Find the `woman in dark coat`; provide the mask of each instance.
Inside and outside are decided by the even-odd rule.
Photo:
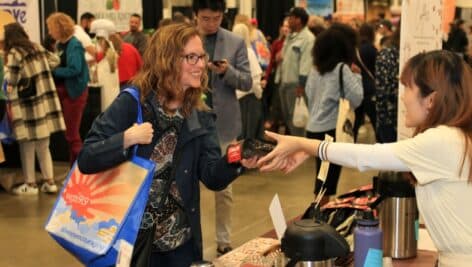
[[[131,84],[140,91],[144,123],[139,125],[134,124],[137,114],[137,104],[130,94],[122,93],[101,116],[96,119],[86,139],[78,160],[79,169],[86,174],[104,170],[127,160],[129,147],[139,145],[137,155],[153,160],[156,164],[154,179],[133,254],[132,266],[189,266],[191,262],[202,259],[202,240],[200,220],[200,193],[199,185],[200,181],[212,190],[222,190],[241,174],[245,167],[256,167],[256,159],[244,160],[236,164],[228,164],[225,156],[221,155],[215,124],[215,118],[204,103],[201,97],[207,86],[207,56],[197,30],[189,24],[172,24],[158,30],[153,36],[143,58],[144,65]]]

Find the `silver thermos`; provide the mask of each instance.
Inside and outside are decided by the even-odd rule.
[[[380,174],[377,183],[377,191],[383,200],[379,206],[379,214],[380,226],[383,232],[383,246],[384,256],[390,257],[396,259],[410,258],[415,257],[417,253],[418,231],[418,214],[414,187],[407,179],[403,177],[402,173],[386,172]]]

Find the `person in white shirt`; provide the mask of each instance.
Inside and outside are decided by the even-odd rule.
[[[88,66],[89,70],[89,77],[91,77],[90,82],[89,84],[94,85],[97,83],[96,79],[96,63],[95,59],[96,55],[96,45],[95,45],[90,37],[84,29],[79,25],[74,25],[74,37],[78,39],[82,46],[85,50],[84,56]]]
[[[472,201],[472,172],[470,168],[472,157],[472,110],[469,106],[472,102],[472,69],[458,56],[452,52],[439,50],[418,54],[410,59],[403,70],[400,79],[405,88],[402,99],[406,109],[405,116],[405,126],[415,128],[415,133],[412,138],[392,143],[368,145],[361,144],[332,143],[319,140],[288,136],[267,132],[268,136],[276,140],[277,144],[273,151],[258,161],[261,171],[277,170],[292,171],[311,155],[340,165],[357,168],[362,171],[372,169],[411,172],[416,180],[416,194],[419,210],[424,218],[426,227],[439,253],[439,266],[470,266],[472,259],[472,211],[468,206]]]
[[[95,34],[99,50],[96,55],[97,84],[101,86],[101,112],[105,111],[108,107],[118,95],[120,90],[118,71],[118,55],[113,45],[109,39],[109,35],[116,33],[116,26],[111,20],[105,19],[96,19],[91,24],[90,32]]]
[[[96,49],[94,44],[92,40],[82,27],[78,25],[74,25],[74,35],[79,41],[82,45],[86,52],[85,57],[87,62],[88,62],[94,58],[96,53]]]

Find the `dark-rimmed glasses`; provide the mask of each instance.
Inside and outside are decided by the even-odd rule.
[[[188,64],[193,65],[197,64],[197,63],[199,60],[208,61],[208,55],[206,54],[202,54],[200,55],[193,53],[189,54],[180,56],[185,59]]]

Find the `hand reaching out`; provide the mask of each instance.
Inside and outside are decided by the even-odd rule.
[[[266,135],[277,142],[276,146],[270,153],[258,160],[257,164],[259,165],[261,171],[267,171],[280,170],[286,173],[291,172],[307,159],[311,155],[316,155],[317,148],[319,144],[319,141],[314,139],[309,139],[301,137],[282,135],[277,134],[272,132],[266,131]]]
[[[280,169],[282,171],[285,173],[289,173],[294,170],[304,162],[310,155],[307,153],[303,151],[298,151],[300,152],[296,152],[289,155],[285,158],[285,165],[282,165]],[[269,169],[270,165],[265,166],[261,167],[261,171],[266,171],[266,169]]]
[[[251,157],[253,158],[246,159],[242,159],[241,161],[241,165],[248,169],[253,169],[258,167],[258,157]]]
[[[135,124],[129,128],[124,132],[124,149],[126,149],[136,144],[150,144],[152,140],[153,134],[153,128],[151,123],[147,122],[140,124]]]

